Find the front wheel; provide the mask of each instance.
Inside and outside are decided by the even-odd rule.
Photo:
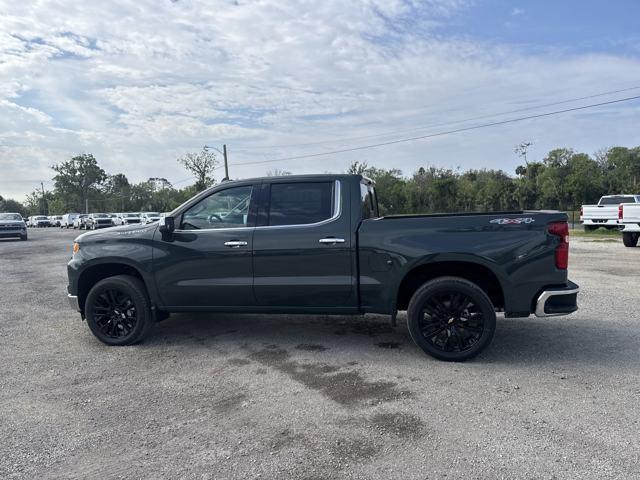
[[[25,235],[21,235],[20,237],[21,241],[27,241],[28,239],[28,237],[26,233]]]
[[[461,361],[474,357],[490,344],[495,331],[496,316],[493,304],[485,292],[475,284],[465,279],[457,277],[442,277],[429,281],[417,290],[410,301],[407,314],[409,331],[414,342],[426,353],[440,360],[453,361]]]
[[[637,246],[640,235],[640,233],[636,232],[623,232],[623,244],[627,247],[635,247]]]
[[[142,341],[148,334],[153,324],[153,320],[150,308],[150,303],[143,283],[138,278],[126,275],[120,275],[101,280],[90,290],[84,306],[84,310],[88,326],[94,335],[105,344],[116,346],[131,345]]]

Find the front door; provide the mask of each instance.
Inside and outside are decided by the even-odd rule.
[[[255,220],[254,195],[259,186],[243,185],[218,190],[197,202],[176,218],[176,229],[170,237],[161,239],[158,232],[154,260],[154,269],[156,273],[156,284],[160,295],[167,309],[195,308],[212,309],[230,307],[250,307],[255,305],[252,288],[253,279],[252,256],[252,246]]]
[[[303,310],[309,308],[355,308],[357,304],[355,277],[352,264],[353,252],[349,212],[342,209],[344,199],[349,200],[347,184],[336,181],[274,181],[263,184],[262,204],[265,210],[259,214],[259,223],[254,232],[254,291],[257,304],[265,307]]]

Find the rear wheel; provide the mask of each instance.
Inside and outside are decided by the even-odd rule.
[[[137,278],[126,275],[120,275],[101,280],[89,292],[84,307],[85,314],[89,328],[96,337],[105,344],[118,346],[135,344],[143,340],[148,334],[153,324],[149,300],[143,283]]]
[[[496,319],[494,307],[485,292],[472,282],[458,277],[441,277],[428,282],[415,292],[408,306],[408,326],[412,339],[426,353],[441,360],[452,361],[461,361],[474,357],[490,344],[495,331]]]
[[[637,246],[640,235],[640,233],[636,232],[623,232],[623,242],[626,248],[627,247],[635,247]]]

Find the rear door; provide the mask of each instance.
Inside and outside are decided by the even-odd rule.
[[[261,306],[287,309],[328,308],[357,307],[355,273],[352,269],[352,256],[356,245],[352,245],[349,207],[348,183],[338,181],[275,181],[263,183],[261,198],[261,209],[253,240],[254,292],[257,304]]]

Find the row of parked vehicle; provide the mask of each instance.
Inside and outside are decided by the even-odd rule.
[[[127,213],[96,213],[86,214],[70,213],[63,215],[46,216],[42,215],[29,217],[24,221],[28,227],[38,228],[43,227],[54,227],[92,230],[119,225],[138,224],[145,224],[157,221],[161,218],[162,214],[155,212],[129,212]]]
[[[580,219],[584,226],[585,231],[595,230],[600,227],[622,230],[623,242],[626,247],[633,247],[637,246],[640,236],[640,195],[607,195],[601,197],[597,205],[582,205],[581,210]]]

